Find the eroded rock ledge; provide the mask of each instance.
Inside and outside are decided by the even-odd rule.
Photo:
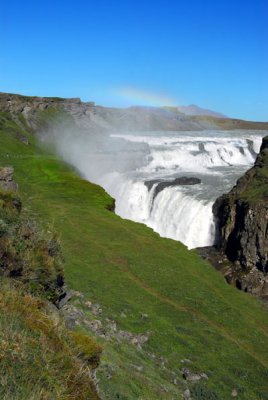
[[[148,190],[149,191],[154,187],[153,199],[163,190],[166,188],[174,186],[187,186],[192,185],[201,184],[201,180],[199,178],[193,177],[189,177],[181,176],[183,177],[178,177],[174,179],[171,181],[164,181],[160,179],[156,180],[152,180],[146,181],[144,183]]]

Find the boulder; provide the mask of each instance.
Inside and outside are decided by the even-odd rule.
[[[56,301],[55,304],[58,309],[61,309],[73,296],[72,297],[72,292],[69,290],[67,290],[66,286],[62,286],[62,288],[61,293],[59,297]]]
[[[0,181],[2,181],[9,182],[13,180],[14,168],[12,167],[0,167]]]
[[[14,181],[10,181],[6,182],[7,181],[0,181],[0,189],[4,190],[5,191],[12,192],[16,192],[18,189],[18,185]]]
[[[201,372],[202,373],[196,373],[192,372],[187,368],[183,368],[182,371],[182,375],[184,379],[188,381],[195,382],[203,379],[207,380],[208,378],[208,377],[205,373]]]
[[[188,388],[184,391],[183,395],[183,399],[186,400],[191,400],[191,393],[189,389]]]
[[[7,191],[16,192],[18,189],[18,185],[13,180],[14,167],[0,167],[0,189]]]

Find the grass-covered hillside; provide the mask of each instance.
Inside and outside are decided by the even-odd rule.
[[[2,188],[0,192],[0,375],[1,379],[0,392],[0,398],[6,400],[33,400],[40,399],[45,400],[98,399],[91,373],[98,364],[101,348],[89,335],[85,335],[79,328],[68,329],[63,318],[61,318],[54,303],[58,304],[60,298],[66,296],[66,288],[64,284],[64,271],[59,242],[51,231],[44,231],[27,215],[22,216],[21,211],[22,203],[17,195]],[[11,183],[10,171],[0,169],[1,177],[9,171],[7,183]]]
[[[92,365],[79,359],[81,351],[79,345],[81,338],[77,341],[77,336],[82,334],[69,332],[56,316],[49,308],[46,302],[37,297],[30,294],[20,285],[15,285],[9,280],[2,280],[0,287],[0,372],[1,376],[0,397],[4,400],[47,400],[98,399],[94,385],[90,376]],[[89,349],[92,353],[98,350],[97,345],[87,336],[82,335],[83,341],[83,348]]]
[[[138,399],[148,400],[189,398],[189,392],[192,399],[229,399],[233,397],[246,400],[268,399],[268,315],[262,304],[252,297],[229,286],[219,273],[180,243],[160,237],[150,229],[143,225],[122,219],[110,211],[113,201],[102,188],[80,179],[72,169],[53,155],[41,149],[23,121],[14,122],[8,114],[2,114],[0,122],[0,164],[14,166],[15,178],[19,185],[19,193],[26,207],[22,213],[26,216],[31,215],[45,227],[52,225],[59,235],[65,260],[65,275],[69,287],[83,294],[85,302],[71,300],[82,316],[76,322],[85,333],[93,334],[104,349],[97,375],[100,396],[106,399]],[[24,300],[19,302],[20,307],[12,306],[11,317],[2,324],[8,328],[0,334],[8,338],[20,322],[27,325],[27,321],[20,312]],[[42,355],[38,349],[32,357],[32,368],[42,362]],[[17,363],[8,362],[10,374],[16,374]],[[25,368],[18,379],[27,380],[31,371]],[[47,373],[55,367],[54,361],[47,365]],[[54,357],[61,357],[61,351],[56,347]],[[28,137],[28,144],[21,140],[21,135]],[[36,368],[36,379],[42,372]],[[40,378],[45,388],[46,384],[41,374]],[[27,305],[34,312],[35,305]],[[100,305],[93,309],[91,304]],[[94,329],[97,324],[102,329]],[[25,330],[30,337],[32,332]]]

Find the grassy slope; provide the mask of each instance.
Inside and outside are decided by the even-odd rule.
[[[82,400],[93,399],[98,400],[95,390],[89,377],[90,368],[77,358],[79,350],[75,348],[70,336],[65,328],[46,307],[46,303],[22,291],[22,286],[15,287],[7,280],[1,281],[0,299],[0,371],[1,375],[0,396],[2,400],[67,400],[78,399]]]
[[[78,178],[74,172],[63,163],[38,148],[32,140],[28,147],[12,137],[12,127],[7,134],[6,126],[0,132],[0,163],[13,165],[16,171],[15,178],[20,186],[20,193],[30,206],[30,211],[46,222],[53,222],[60,235],[66,259],[66,275],[70,286],[83,292],[88,298],[101,304],[104,315],[114,319],[120,328],[139,333],[150,332],[150,338],[143,350],[166,358],[166,367],[173,370],[180,378],[181,359],[187,358],[193,361],[190,368],[205,372],[210,376],[207,385],[221,399],[229,399],[232,388],[238,389],[240,399],[266,399],[268,391],[268,315],[257,300],[227,285],[221,276],[195,254],[186,250],[184,246],[174,241],[161,238],[145,226],[121,219],[106,209],[112,202],[110,197],[99,187]],[[172,378],[164,368],[147,355],[129,346],[105,344],[106,354],[103,359],[117,370],[111,380],[103,379],[103,385],[109,399],[172,399],[184,389],[179,378],[177,387],[172,384]],[[131,363],[144,366],[142,372],[132,368]],[[149,314],[147,320],[141,319],[141,313]],[[13,125],[2,121],[2,126]],[[126,318],[122,318],[122,312],[126,313]]]

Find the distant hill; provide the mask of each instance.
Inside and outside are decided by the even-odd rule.
[[[5,93],[0,93],[0,111],[4,112],[8,112],[14,115],[20,113],[25,118],[32,128],[36,128],[36,121],[41,111],[55,109],[63,111],[71,117],[79,127],[91,132],[132,131],[178,131],[195,130],[193,131],[216,129],[226,130],[241,129],[249,129],[268,130],[268,122],[260,122],[246,121],[238,119],[227,118],[220,114],[216,113],[218,116],[205,114],[206,110],[201,114],[202,109],[196,106],[190,106],[185,108],[189,110],[199,110],[199,114],[195,115],[188,115],[184,112],[180,111],[178,107],[146,107],[138,106],[127,108],[118,108],[104,107],[97,105],[93,102],[83,102],[78,98],[71,98],[67,99],[52,97],[31,97]]]
[[[178,106],[176,107],[178,111],[190,116],[202,116],[200,115],[212,116],[218,118],[228,118],[227,116],[221,113],[217,112],[207,109],[205,109],[193,104],[192,104],[188,106]]]

